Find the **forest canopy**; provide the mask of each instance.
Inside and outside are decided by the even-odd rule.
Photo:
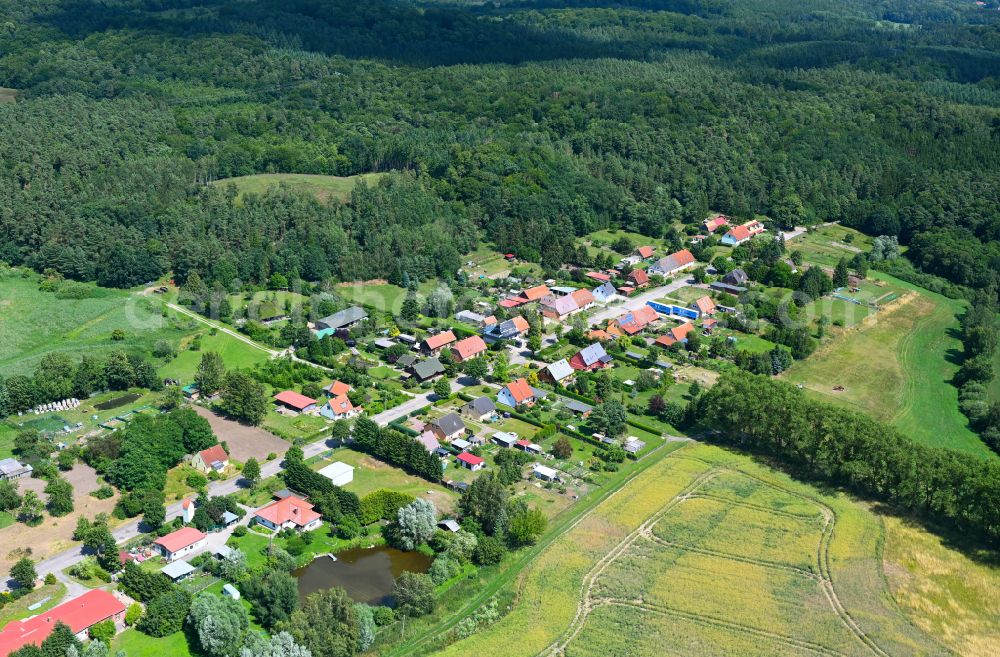
[[[694,225],[711,209],[744,218],[763,213],[779,226],[838,220],[876,235],[897,235],[918,267],[964,286],[1000,289],[1000,15],[994,2],[871,0],[754,0],[749,2],[676,0],[404,3],[333,0],[73,0],[0,0],[0,86],[18,90],[18,102],[0,104],[0,259],[111,286],[133,287],[173,270],[180,282],[195,270],[208,284],[262,283],[273,273],[313,281],[449,277],[481,239],[552,269],[572,260],[575,236],[615,226],[658,237],[679,220]],[[380,171],[398,172],[356,189],[349,204],[327,203],[288,189],[238,196],[218,179],[266,172],[347,175]]]

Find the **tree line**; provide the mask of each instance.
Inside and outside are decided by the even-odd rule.
[[[773,457],[798,475],[844,487],[860,495],[885,502],[900,510],[995,546],[1000,544],[1000,461],[918,444],[891,427],[857,412],[812,400],[791,385],[766,377],[733,370],[722,375],[717,384],[690,404],[687,416],[712,431],[712,440]]]

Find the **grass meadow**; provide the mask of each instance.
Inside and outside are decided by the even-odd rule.
[[[499,622],[445,649],[442,655],[503,654],[513,657],[556,654],[647,657],[697,655],[846,655],[939,656],[947,653],[901,614],[890,597],[881,571],[882,526],[878,517],[843,496],[826,495],[740,456],[710,446],[689,445],[660,459],[555,540],[524,572],[516,586],[518,598],[511,612]]]
[[[150,349],[157,340],[166,339],[177,343],[187,332],[162,317],[161,307],[153,300],[132,295],[128,292],[94,287],[90,299],[60,299],[53,293],[38,290],[40,278],[33,273],[23,278],[19,270],[0,271],[0,376],[30,373],[45,354],[53,352],[65,352],[76,358],[83,354],[98,355],[118,349]],[[121,342],[110,339],[114,329],[122,329],[127,337]]]
[[[296,191],[305,191],[313,194],[322,201],[336,200],[342,202],[349,202],[351,193],[358,181],[364,179],[370,185],[376,183],[384,174],[374,173],[345,177],[305,174],[260,174],[224,179],[215,182],[215,185],[224,187],[231,184],[236,186],[239,199],[247,193],[262,194],[269,189],[284,184]]]
[[[782,376],[788,382],[802,385],[814,395],[826,401],[853,407],[881,420],[893,423],[903,432],[919,442],[991,457],[991,452],[969,428],[958,407],[958,391],[950,382],[958,368],[956,358],[962,351],[956,333],[961,303],[885,276],[893,287],[902,289],[907,296],[876,315],[873,320],[840,334],[804,361],[797,362]],[[842,385],[844,390],[833,390]]]

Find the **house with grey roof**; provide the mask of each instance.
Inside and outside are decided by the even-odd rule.
[[[486,396],[480,396],[463,405],[461,409],[461,414],[466,417],[478,421],[483,421],[495,414],[497,410],[495,404],[491,398]]]
[[[11,480],[30,476],[33,471],[33,467],[28,464],[23,464],[13,458],[5,458],[0,461],[0,479]]]
[[[593,289],[592,294],[595,300],[599,303],[606,303],[618,294],[617,290],[613,284],[609,281]]]
[[[445,369],[438,358],[428,358],[414,364],[411,369],[413,374],[419,381],[423,382],[441,375],[445,373]]]
[[[565,358],[547,365],[544,369],[545,376],[555,383],[562,383],[573,377],[574,371],[567,360]]]
[[[455,320],[466,323],[477,327],[481,326],[487,316],[468,310],[463,310],[455,313]]]
[[[321,333],[330,332],[350,328],[368,317],[367,312],[359,306],[352,306],[316,321],[315,324],[315,329],[318,334]]]
[[[466,426],[460,416],[456,413],[452,412],[445,415],[431,422],[429,428],[441,441],[450,442],[460,438],[465,435],[466,430]]]

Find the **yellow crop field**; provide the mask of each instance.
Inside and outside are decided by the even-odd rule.
[[[507,617],[438,653],[443,655],[500,654],[511,657],[688,656],[829,655],[847,657],[939,657],[948,653],[933,639],[910,623],[896,606],[886,586],[879,557],[883,532],[879,518],[846,497],[821,493],[743,457],[713,447],[693,444],[670,454],[638,476],[551,544],[517,581],[516,602]]]

